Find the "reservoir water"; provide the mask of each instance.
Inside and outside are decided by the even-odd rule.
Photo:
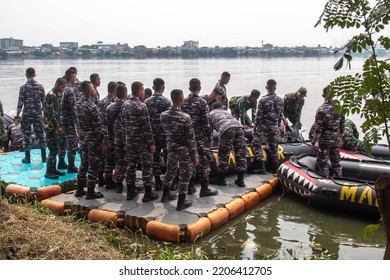
[[[231,78],[227,88],[228,96],[249,94],[252,89],[259,89],[265,95],[265,82],[271,78],[277,81],[277,94],[283,97],[287,93],[295,91],[302,86],[306,87],[308,92],[302,114],[303,134],[306,137],[314,119],[316,109],[322,102],[321,92],[324,87],[338,76],[355,73],[361,70],[363,58],[352,59],[352,70],[346,69],[336,72],[332,69],[338,57],[320,57],[298,58],[257,58],[235,59],[192,59],[98,60],[0,60],[0,96],[5,112],[16,109],[19,88],[25,81],[24,71],[29,67],[35,67],[37,76],[36,80],[44,85],[46,92],[50,90],[57,78],[64,75],[65,70],[72,66],[78,68],[78,78],[82,80],[89,79],[90,74],[99,73],[102,83],[99,89],[101,97],[106,96],[106,87],[109,81],[123,81],[129,86],[135,80],[143,82],[146,87],[152,87],[153,78],[160,77],[166,81],[165,95],[169,97],[170,90],[178,87],[188,93],[188,83],[191,78],[198,77],[202,83],[201,95],[210,93],[223,71],[230,72]],[[382,259],[385,246],[385,235],[382,229],[378,230],[375,235],[367,239],[361,238],[363,228],[367,225],[378,221],[364,217],[348,215],[344,213],[315,208],[292,194],[288,195],[275,194],[249,212],[203,239],[211,242],[214,249],[238,259],[309,259],[316,253],[313,247],[317,242],[325,250],[331,259]],[[349,116],[359,126],[362,121],[359,116]]]

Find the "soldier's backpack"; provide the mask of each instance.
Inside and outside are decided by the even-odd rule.
[[[241,96],[235,96],[231,97],[228,103],[228,108],[231,109],[233,108],[236,102]]]

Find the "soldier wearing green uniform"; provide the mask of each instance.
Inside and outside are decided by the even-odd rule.
[[[244,127],[245,128],[253,125],[256,115],[257,105],[257,101],[260,96],[260,91],[253,89],[250,95],[243,96],[238,98],[230,109],[231,109],[231,114],[238,120],[239,120]],[[249,117],[247,112],[250,108],[252,111],[252,118]]]

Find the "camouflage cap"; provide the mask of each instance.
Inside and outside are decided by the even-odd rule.
[[[300,87],[298,91],[302,96],[306,97],[307,95],[307,89],[304,87]]]

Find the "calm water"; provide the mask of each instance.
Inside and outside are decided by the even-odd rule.
[[[52,87],[57,77],[61,77],[69,66],[77,67],[79,80],[89,79],[89,75],[95,72],[100,74],[103,83],[99,89],[101,96],[105,96],[107,83],[112,80],[125,82],[129,86],[135,79],[143,82],[146,87],[151,87],[154,78],[161,77],[166,81],[166,97],[173,88],[188,89],[188,81],[195,76],[202,81],[202,94],[210,93],[222,72],[227,71],[231,73],[231,80],[227,86],[228,96],[249,94],[252,89],[258,89],[264,94],[266,81],[271,78],[277,80],[277,92],[281,97],[286,93],[294,91],[303,86],[307,88],[308,94],[302,115],[303,130],[309,131],[317,108],[322,102],[322,88],[339,75],[352,74],[361,69],[363,59],[353,59],[352,70],[332,71],[337,58],[325,58],[279,58],[213,59],[185,60],[181,59],[113,60],[22,60],[0,61],[0,96],[6,113],[16,108],[19,87],[25,82],[25,68],[32,67],[36,68],[37,80],[43,84],[47,92]],[[331,255],[331,259],[382,259],[384,251],[385,233],[381,230],[368,240],[361,240],[361,231],[366,225],[377,221],[330,212],[326,210],[314,208],[294,195],[282,196],[276,194],[254,209],[222,228],[215,234],[205,237],[213,242],[215,249],[240,259],[260,259],[264,258],[281,259],[309,259],[312,255],[312,245],[319,242]],[[357,124],[361,123],[360,117],[355,116],[351,117]]]

